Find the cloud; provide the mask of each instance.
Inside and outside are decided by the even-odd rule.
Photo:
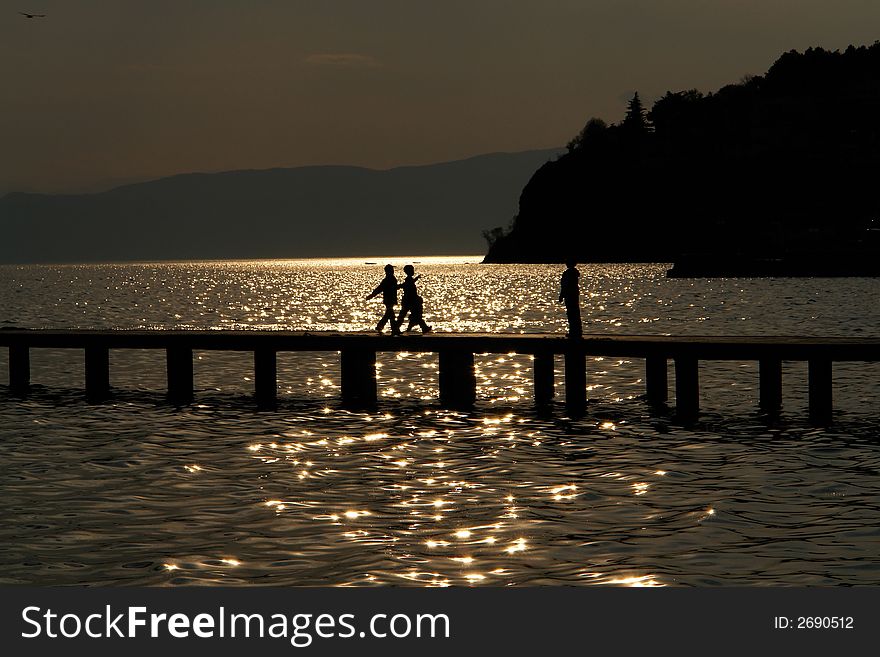
[[[315,53],[308,56],[305,61],[310,65],[355,68],[375,68],[381,65],[373,56],[354,53],[325,53],[319,54]]]

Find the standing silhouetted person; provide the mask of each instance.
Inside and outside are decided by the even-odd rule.
[[[368,300],[373,298],[381,293],[385,307],[385,312],[381,319],[377,325],[376,330],[381,333],[386,323],[390,322],[392,335],[400,335],[399,328],[395,320],[395,314],[394,309],[397,304],[397,291],[399,287],[396,277],[394,275],[394,267],[389,264],[384,267],[385,276],[378,286],[374,289],[372,293],[366,297]]]
[[[423,300],[417,291],[416,283],[421,276],[414,276],[414,267],[411,265],[405,265],[404,270],[406,277],[401,286],[403,290],[403,295],[400,312],[397,318],[397,329],[399,331],[408,312],[409,314],[409,324],[407,330],[410,331],[414,326],[419,325],[423,333],[431,332],[431,327],[426,324],[423,318]]]
[[[568,337],[582,337],[582,326],[579,299],[579,272],[573,259],[570,259],[566,262],[567,268],[561,276],[559,302],[565,302],[567,316],[569,327]]]

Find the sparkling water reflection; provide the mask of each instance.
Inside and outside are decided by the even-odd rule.
[[[112,354],[113,403],[91,407],[82,402],[82,354],[46,350],[33,352],[35,391],[26,401],[0,396],[0,582],[41,584],[408,585],[430,586],[596,584],[620,586],[818,584],[875,584],[880,582],[877,517],[880,513],[879,368],[846,363],[835,368],[837,423],[827,430],[806,425],[805,367],[785,364],[785,414],[772,424],[756,413],[757,371],[755,363],[710,363],[701,368],[704,413],[697,427],[677,427],[666,413],[652,414],[641,399],[643,362],[625,359],[592,359],[589,364],[590,411],[582,421],[536,414],[531,407],[531,358],[512,354],[477,356],[479,404],[472,414],[438,408],[435,354],[380,354],[380,406],[376,413],[350,413],[338,408],[338,354],[280,354],[281,401],[275,411],[254,411],[250,354],[200,353],[196,364],[197,404],[178,410],[165,404],[163,354],[124,350]],[[383,260],[20,267],[0,267],[0,306],[5,326],[264,328],[364,330],[376,322],[380,310],[362,299],[377,282],[384,259]],[[879,317],[875,280],[666,280],[661,266],[581,266],[588,332],[874,336]],[[420,261],[427,319],[437,330],[564,331],[564,314],[555,302],[558,266],[481,266],[456,258]],[[6,353],[0,355],[0,375],[6,376]]]

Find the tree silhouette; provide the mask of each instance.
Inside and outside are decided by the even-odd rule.
[[[592,118],[568,145],[568,153],[536,170],[520,196],[519,211],[511,229],[486,236],[492,244],[486,258],[489,262],[558,262],[570,252],[581,262],[669,262],[683,254],[700,254],[707,259],[800,258],[803,262],[880,260],[880,230],[867,230],[870,220],[880,216],[880,197],[875,192],[880,173],[880,42],[870,46],[831,52],[819,48],[783,53],[763,76],[750,76],[707,95],[693,89],[666,93],[647,112],[638,93],[633,94],[622,122],[610,125]]]
[[[643,106],[640,98],[638,92],[635,92],[631,100],[628,102],[626,115],[620,126],[627,132],[643,134],[649,131],[651,127],[647,118],[647,113]]]
[[[491,229],[482,230],[482,236],[486,241],[490,249],[494,246],[493,245],[504,237],[505,231],[503,227],[498,226]]]
[[[606,122],[600,118],[592,117],[585,125],[578,135],[567,144],[568,151],[572,152],[584,147],[591,143],[595,143],[601,141],[607,128]]]

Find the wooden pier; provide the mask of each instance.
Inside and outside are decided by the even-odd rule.
[[[695,417],[699,410],[699,362],[717,360],[759,362],[759,404],[766,412],[776,412],[782,405],[782,361],[807,361],[810,417],[817,424],[829,423],[832,411],[832,363],[842,361],[880,361],[880,339],[589,335],[574,340],[555,334],[473,334],[437,333],[396,337],[366,333],[281,331],[157,330],[0,330],[0,346],[9,348],[9,390],[14,394],[26,394],[30,384],[30,349],[81,349],[84,354],[86,398],[93,403],[106,399],[110,391],[110,349],[158,349],[166,351],[168,394],[173,403],[187,403],[193,400],[193,352],[197,350],[245,351],[254,353],[255,394],[259,405],[273,405],[277,392],[276,353],[301,351],[340,352],[341,396],[345,407],[368,408],[377,403],[376,353],[381,352],[433,352],[439,354],[439,393],[441,404],[456,409],[470,408],[476,400],[475,354],[514,353],[534,356],[534,398],[537,405],[548,405],[554,397],[554,355],[563,355],[567,413],[575,417],[585,413],[587,381],[586,361],[588,356],[637,358],[645,360],[646,399],[654,405],[668,402],[668,362],[674,363],[676,411],[680,417]]]

